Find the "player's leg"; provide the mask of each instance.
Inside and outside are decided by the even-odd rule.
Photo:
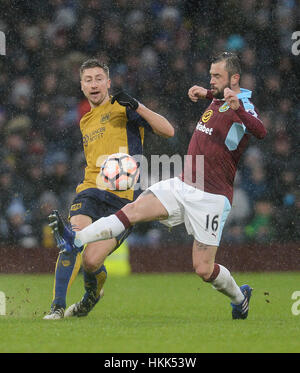
[[[197,275],[198,275],[206,282],[210,283],[214,288],[230,298],[233,309],[233,318],[246,318],[248,314],[248,304],[251,294],[251,289],[248,285],[238,286],[228,269],[219,264],[215,263],[215,258],[217,250],[217,246],[207,245],[194,240],[192,256],[193,262],[193,266]]]
[[[67,293],[69,289],[77,275],[79,271],[81,263],[81,257],[80,253],[74,251],[70,253],[59,253],[55,269],[54,281],[53,290],[53,298],[50,311],[43,319],[49,320],[53,320],[60,319],[64,317],[64,313],[66,306],[66,299]]]
[[[92,224],[79,231],[76,231],[74,239],[74,245],[80,247],[85,244],[101,240],[107,240],[118,236],[133,225],[139,222],[146,222],[165,219],[168,217],[168,212],[164,206],[156,196],[152,192],[148,191],[142,195],[135,201],[126,205],[119,211],[107,217],[100,218]]]
[[[193,249],[192,254],[193,266],[197,275],[201,277],[204,281],[209,282],[218,290],[229,297],[232,301],[232,302],[237,304],[241,303],[244,297],[240,289],[236,283],[228,270],[223,266],[219,264],[215,263],[215,257],[217,250],[217,246],[213,246],[204,244],[194,240]]]
[[[51,225],[56,234],[56,236],[60,243],[61,248],[68,252],[77,252],[72,245],[72,235],[84,228],[90,226],[94,220],[101,216],[106,216],[118,210],[113,205],[103,202],[101,198],[98,199],[94,191],[87,190],[78,194],[74,200],[70,210],[70,219],[72,227],[64,222],[56,210],[50,215]],[[83,274],[86,292],[82,300],[85,307],[83,314],[87,314],[87,310],[92,308],[100,298],[103,293],[103,286],[107,276],[106,270],[103,264],[105,258],[126,238],[129,233],[130,229],[126,229],[122,235],[101,244],[96,242],[87,246],[85,250],[83,245],[79,251],[84,250],[82,256],[83,258]],[[70,307],[64,314],[68,314]]]
[[[106,217],[102,217],[90,225],[80,231],[75,232],[59,221],[58,225],[59,233],[62,239],[70,243],[69,249],[72,245],[74,249],[82,249],[83,245],[102,240],[106,240],[117,237],[138,222],[147,222],[157,220],[165,220],[163,223],[169,226],[180,225],[183,221],[182,211],[176,199],[176,195],[175,191],[177,183],[176,178],[162,181],[151,186],[134,202],[128,204],[118,211]]]
[[[81,263],[81,254],[75,250],[71,252],[60,252],[57,259],[55,270],[53,289],[53,297],[51,305],[50,312],[43,318],[46,320],[55,320],[64,318],[64,313],[66,306],[66,299],[67,293],[69,289],[76,277],[80,269]]]
[[[185,215],[185,224],[188,232],[193,235],[195,240],[193,246],[193,265],[196,272],[204,281],[211,283],[213,287],[225,295],[230,298],[233,310],[232,314],[233,318],[246,318],[248,313],[248,304],[251,294],[251,288],[247,285],[240,288],[236,283],[229,270],[220,264],[215,263],[215,258],[222,234],[223,228],[231,208],[230,203],[226,197],[196,190],[187,186],[182,198],[182,203],[184,207]]]
[[[85,293],[81,301],[69,307],[65,313],[65,317],[74,316],[86,316],[98,302],[103,295],[103,287],[107,277],[107,272],[105,267],[103,264],[106,257],[113,249],[117,242],[115,238],[111,240],[97,242],[86,245],[82,254],[82,262],[84,283]],[[71,223],[74,230],[79,231],[92,224],[92,218],[88,216],[79,214],[71,217]]]
[[[150,221],[158,218],[167,217],[167,212],[158,199],[150,192],[148,192],[134,202],[127,205],[116,213],[109,216],[98,219],[94,224],[91,218],[83,215],[76,215],[71,218],[71,222],[77,238],[83,232],[87,232],[85,240],[81,240],[79,247],[86,244],[82,257],[82,262],[84,270],[85,294],[81,301],[69,307],[65,313],[65,317],[72,316],[85,316],[91,310],[101,297],[101,293],[106,277],[104,273],[106,274],[105,268],[103,264],[107,256],[115,249],[118,244],[117,239],[129,229],[131,225],[139,221]],[[114,232],[113,237],[107,240],[100,241],[96,240],[99,233],[103,233],[103,228],[106,222],[108,228]],[[122,225],[120,229],[116,228],[115,220],[117,220],[117,226]]]

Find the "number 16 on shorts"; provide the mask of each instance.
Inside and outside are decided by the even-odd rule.
[[[209,214],[207,214],[206,217],[206,228],[205,226],[206,231],[210,231],[211,230],[213,235],[216,235],[217,229],[218,231],[219,223],[218,218],[219,220],[219,215],[215,215],[213,216]]]

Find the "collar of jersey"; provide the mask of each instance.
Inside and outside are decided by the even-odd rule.
[[[252,91],[248,90],[249,89],[240,88],[240,90],[241,92],[237,94],[237,97],[240,99],[247,98],[251,98],[252,94]]]
[[[241,92],[237,94],[238,99],[251,98],[252,94],[252,91],[248,90],[249,89],[240,88],[240,90]],[[220,104],[223,100],[223,102],[225,101],[224,97],[223,99],[218,99],[214,98],[215,103],[216,102],[220,102]]]

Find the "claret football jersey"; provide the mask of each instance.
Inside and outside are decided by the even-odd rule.
[[[236,111],[232,110],[224,100],[213,99],[211,103],[202,115],[197,124],[189,144],[183,172],[180,176],[183,181],[209,193],[225,195],[232,204],[233,190],[233,185],[238,163],[248,143],[251,134],[258,138],[263,138],[266,133],[262,123],[259,119],[255,108],[250,100],[252,92],[242,88],[238,96],[240,103],[240,108]]]

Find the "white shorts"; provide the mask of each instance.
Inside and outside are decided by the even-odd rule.
[[[218,246],[220,242],[223,228],[231,208],[228,198],[222,195],[208,193],[195,188],[185,183],[176,177],[156,183],[148,188],[161,202],[167,210],[169,215],[168,219],[159,221],[163,224],[169,227],[175,226],[184,223],[188,234],[192,235],[199,242],[209,245]]]

